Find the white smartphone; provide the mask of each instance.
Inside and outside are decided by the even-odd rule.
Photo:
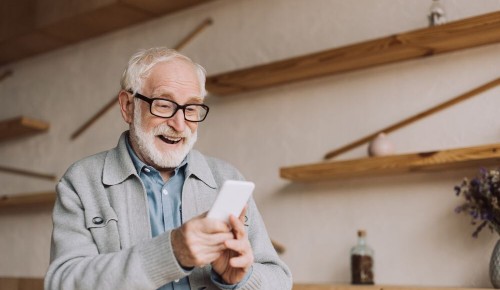
[[[255,183],[247,181],[228,180],[224,182],[224,183],[214,203],[208,213],[206,217],[216,219],[229,223],[229,216],[233,215],[238,218],[251,195],[255,187]]]

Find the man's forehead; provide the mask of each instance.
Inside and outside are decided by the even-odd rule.
[[[171,59],[167,61],[162,61],[157,63],[150,68],[150,72],[157,71],[173,71],[184,70],[192,72],[196,74],[196,68],[194,64],[192,62],[182,59],[174,58],[176,59]]]
[[[145,78],[144,85],[154,89],[157,87],[166,85],[170,84],[173,86],[188,86],[194,88],[199,89],[200,83],[199,77],[194,67],[188,63],[182,64],[176,64],[169,62],[167,63],[160,63],[156,65],[151,69],[149,73]]]

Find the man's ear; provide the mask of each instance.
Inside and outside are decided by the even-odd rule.
[[[134,104],[133,98],[132,94],[124,90],[119,91],[118,99],[119,103],[122,117],[126,123],[131,124],[133,120]]]

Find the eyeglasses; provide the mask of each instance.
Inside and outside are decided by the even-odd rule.
[[[170,118],[176,114],[178,110],[182,110],[184,114],[184,120],[192,122],[202,122],[206,117],[209,111],[209,107],[203,104],[192,104],[180,105],[173,101],[162,98],[149,98],[139,93],[135,93],[134,96],[150,104],[150,113],[155,116],[163,118]]]

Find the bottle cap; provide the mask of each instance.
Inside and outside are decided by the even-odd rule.
[[[358,237],[365,237],[366,235],[366,231],[364,230],[358,230]]]

